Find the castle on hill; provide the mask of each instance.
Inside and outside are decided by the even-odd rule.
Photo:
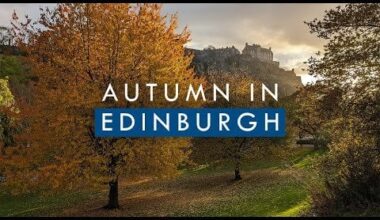
[[[194,50],[200,57],[207,56],[211,54],[217,59],[224,59],[232,56],[239,55],[248,59],[258,59],[259,61],[274,65],[278,68],[280,64],[278,61],[274,61],[273,58],[273,53],[270,48],[266,48],[262,47],[258,44],[254,44],[250,45],[246,43],[244,48],[241,53],[237,48],[233,47],[235,46],[230,47],[216,48],[212,46],[210,46],[202,51],[196,50]]]
[[[233,46],[231,47],[227,47],[217,48],[210,46],[202,50],[186,48],[186,52],[194,56],[191,64],[197,74],[201,74],[213,72],[214,73],[250,73],[263,83],[278,83],[281,88],[280,95],[289,95],[296,91],[298,87],[303,87],[301,77],[296,75],[294,69],[288,70],[281,68],[279,62],[273,60],[273,53],[271,48],[264,48],[257,44],[251,44],[246,43],[244,48],[241,52]]]

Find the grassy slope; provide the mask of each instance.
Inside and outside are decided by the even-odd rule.
[[[107,211],[100,208],[105,204],[106,191],[67,193],[54,196],[47,196],[43,197],[31,195],[20,197],[11,197],[0,194],[0,216],[70,215],[89,216],[204,216],[297,216],[308,210],[309,204],[308,194],[302,178],[302,173],[309,164],[312,157],[320,152],[312,152],[311,149],[304,148],[298,150],[295,156],[286,162],[276,161],[264,161],[244,162],[243,181],[232,181],[232,166],[228,163],[200,168],[196,170],[186,171],[176,179],[153,181],[149,180],[137,182],[123,182],[120,187],[120,201],[122,209],[115,211]]]
[[[301,148],[296,151],[293,157],[286,161],[272,160],[262,160],[251,162],[246,161],[243,165],[243,181],[236,184],[240,187],[233,188],[231,193],[226,198],[205,207],[201,207],[193,212],[179,213],[185,215],[208,216],[297,216],[307,211],[309,207],[309,199],[302,173],[311,165],[311,160],[323,152],[315,151],[309,148]],[[216,166],[206,167],[191,173],[191,175],[198,174],[206,174],[211,175],[216,172],[227,173],[232,176],[232,164],[224,163],[222,165]]]

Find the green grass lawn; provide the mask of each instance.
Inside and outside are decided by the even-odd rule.
[[[106,203],[107,195],[106,187],[101,191],[84,191],[72,193],[64,193],[52,196],[43,196],[31,195],[12,197],[0,193],[0,216],[58,216],[62,215],[67,216],[296,216],[307,212],[309,205],[309,199],[306,186],[303,182],[303,173],[309,166],[312,159],[322,153],[321,151],[314,151],[310,148],[299,148],[287,161],[268,160],[244,161],[242,172],[243,181],[233,181],[233,166],[229,163],[220,163],[207,166],[202,166],[197,169],[187,170],[181,175],[173,179],[145,181],[137,184],[120,184],[120,201],[122,208],[116,211],[107,211],[100,208]]]
[[[294,167],[298,171],[302,172],[309,168],[313,159],[323,153],[323,150],[314,150],[310,148],[299,148],[286,160],[270,160],[244,161],[242,168],[243,172],[243,183],[245,173],[254,171],[253,177],[260,178],[261,174],[264,179],[260,181],[251,180],[248,184],[244,184],[236,189],[227,197],[209,206],[201,207],[192,211],[177,212],[173,215],[192,216],[297,216],[307,212],[310,207],[308,193],[305,184],[299,179],[293,177],[292,173],[287,173],[288,169],[295,173]],[[193,171],[188,171],[187,175],[209,175],[218,172],[229,172],[233,179],[233,163],[224,162],[208,166],[204,166]]]
[[[48,196],[28,195],[18,196],[0,195],[0,216],[31,216],[40,215],[45,216],[49,215],[53,213],[58,213],[66,208],[67,208],[82,202],[93,198],[100,195],[98,193],[90,192],[72,192],[70,193],[61,193],[60,195]]]

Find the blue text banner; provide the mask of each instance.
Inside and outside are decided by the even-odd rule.
[[[286,133],[285,130],[285,110],[282,108],[97,108],[95,111],[95,136],[98,137],[284,137]]]

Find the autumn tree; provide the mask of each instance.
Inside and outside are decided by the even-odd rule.
[[[28,69],[21,61],[21,56],[11,55],[6,52],[0,56],[0,79],[2,84],[1,88],[2,90],[0,99],[4,100],[0,102],[0,112],[1,118],[0,122],[2,126],[2,138],[5,147],[2,149],[2,153],[5,153],[7,148],[14,145],[17,140],[17,134],[21,132],[26,123],[21,120],[19,113],[19,108],[21,104],[30,99],[30,92],[29,87],[33,77],[29,74]]]
[[[316,97],[323,97],[333,94],[332,97],[336,97],[333,102],[325,103],[320,103],[319,108],[329,113],[340,112],[331,124],[331,134],[332,140],[328,147],[330,151],[322,160],[320,167],[320,173],[323,180],[324,189],[314,194],[313,198],[315,206],[325,214],[335,210],[347,209],[353,207],[365,209],[379,202],[379,196],[380,190],[379,185],[380,177],[378,156],[380,145],[380,64],[380,46],[379,42],[380,36],[380,4],[346,4],[327,11],[322,19],[316,19],[307,23],[311,32],[322,38],[327,40],[323,53],[309,60],[309,70],[312,75],[317,76],[320,80],[316,83],[314,92]]]
[[[192,155],[193,161],[200,163],[211,163],[217,161],[223,160],[232,162],[234,166],[234,180],[241,180],[242,178],[241,172],[242,160],[247,158],[251,159],[256,158],[261,155],[263,150],[278,143],[281,144],[278,140],[271,140],[263,138],[237,137],[232,137],[230,138],[195,138],[193,142]],[[207,105],[208,107],[217,108],[256,108],[266,106],[270,106],[269,101],[274,98],[268,96],[264,103],[261,99],[262,85],[260,81],[256,80],[254,76],[237,70],[234,74],[229,73],[217,72],[212,71],[205,74],[205,77],[209,84],[209,85],[214,84],[225,90],[225,85],[229,84],[230,97],[228,101],[222,97],[218,97],[217,101],[210,101]],[[254,87],[254,94],[255,98],[251,102],[250,90],[251,92],[251,83]],[[210,87],[206,92],[212,94],[213,90]],[[266,85],[273,90],[275,85]]]
[[[32,143],[27,155],[31,161],[22,165],[22,171],[7,173],[14,182],[18,178],[23,178],[32,172],[35,177],[27,181],[37,185],[46,185],[50,188],[56,189],[80,187],[88,179],[108,182],[109,191],[107,208],[119,208],[118,185],[120,177],[131,177],[149,175],[160,177],[174,175],[177,171],[177,166],[186,156],[186,149],[189,145],[189,138],[98,138],[94,135],[93,122],[93,111],[95,107],[173,107],[200,106],[195,101],[185,102],[185,91],[180,90],[177,102],[167,102],[162,94],[162,90],[157,88],[154,102],[148,99],[149,91],[142,88],[138,102],[126,102],[122,95],[117,102],[111,99],[101,102],[108,85],[112,84],[117,94],[124,94],[124,83],[144,85],[153,82],[160,84],[167,83],[173,90],[176,82],[180,88],[192,84],[196,85],[202,83],[202,79],[196,77],[189,67],[192,58],[184,54],[184,45],[189,39],[189,33],[186,29],[177,34],[177,18],[172,15],[161,15],[161,6],[156,4],[59,4],[55,9],[41,9],[40,17],[35,21],[27,17],[23,22],[14,14],[14,31],[18,46],[27,52],[26,61],[31,67],[33,73],[38,79],[33,88],[33,101],[25,116],[30,120],[31,125],[29,130]],[[129,93],[135,90],[133,85]]]
[[[293,100],[291,101],[291,105],[286,108],[291,117],[289,121],[298,131],[298,136],[301,138],[307,136],[312,137],[311,144],[313,144],[315,149],[324,148],[331,140],[331,136],[328,130],[333,129],[331,126],[336,118],[342,117],[342,110],[340,106],[335,104],[341,100],[342,92],[337,88],[332,90],[324,85],[316,84],[318,85],[308,85],[296,92],[293,96]],[[323,90],[324,94],[321,94]]]
[[[335,104],[342,105],[346,113],[351,113],[365,120],[358,127],[359,130],[366,130],[371,134],[377,136],[379,140],[377,146],[380,146],[380,123],[378,115],[379,111],[379,92],[380,78],[379,74],[380,68],[380,58],[379,54],[380,48],[379,40],[380,34],[380,19],[378,15],[380,8],[379,4],[349,4],[327,11],[323,20],[315,20],[307,23],[310,28],[311,33],[315,33],[319,37],[329,41],[325,46],[325,51],[322,57],[317,57],[309,59],[309,70],[311,74],[321,79],[318,83],[329,89],[320,90],[324,94],[333,90],[339,90],[342,94],[342,99]]]
[[[5,154],[5,148],[9,146],[14,143],[13,135],[13,131],[12,120],[7,113],[11,111],[11,109],[14,105],[14,98],[9,88],[8,84],[8,80],[7,78],[3,79],[0,78],[0,154]]]

